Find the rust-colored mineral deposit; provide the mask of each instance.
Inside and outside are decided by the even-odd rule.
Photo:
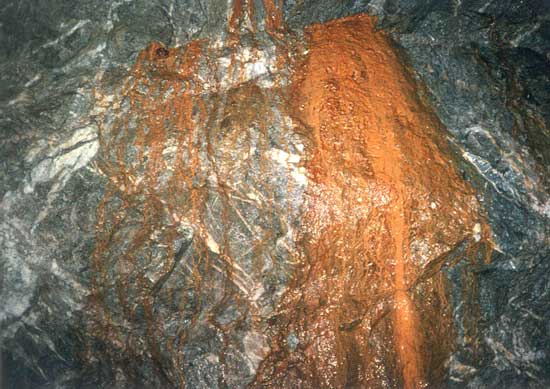
[[[253,387],[280,388],[420,388],[442,384],[455,337],[447,279],[440,267],[451,264],[447,255],[463,247],[465,258],[481,246],[479,233],[488,234],[473,191],[457,172],[440,123],[418,96],[417,86],[386,36],[375,29],[375,18],[359,15],[307,27],[304,42],[284,30],[281,0],[264,0],[265,27],[277,57],[270,66],[261,45],[247,45],[245,62],[241,48],[241,33],[256,34],[254,1],[235,0],[227,28],[228,55],[204,41],[193,41],[184,48],[167,48],[155,42],[141,53],[127,80],[115,96],[111,116],[102,123],[100,167],[107,180],[106,192],[97,214],[97,244],[92,260],[92,333],[100,346],[90,345],[89,358],[102,359],[123,370],[126,357],[150,362],[165,386],[184,387],[190,383],[185,375],[195,361],[186,361],[186,344],[209,330],[220,339],[216,355],[208,354],[204,363],[220,363],[219,386],[233,386],[240,372],[231,369],[227,350],[239,350],[246,356],[252,355]],[[278,277],[285,280],[284,293],[271,296],[267,286],[282,290]],[[272,175],[288,175],[286,187],[278,185]],[[286,222],[295,216],[293,201],[300,201],[298,222]],[[132,379],[143,380],[138,371],[124,373]],[[274,253],[283,246],[292,252],[286,256]],[[305,158],[294,157],[291,150],[303,150]],[[290,164],[281,171],[274,162]],[[281,238],[293,236],[294,246]],[[295,138],[301,140],[300,148],[291,144]],[[285,279],[275,271],[290,273]]]
[[[476,223],[482,223],[474,193],[456,172],[443,137],[443,130],[435,117],[418,98],[415,84],[384,34],[375,30],[374,19],[364,14],[313,26],[307,29],[308,54],[294,76],[291,102],[294,115],[308,130],[314,140],[307,166],[310,176],[303,219],[302,244],[307,260],[302,273],[287,294],[277,321],[284,335],[278,338],[275,350],[262,366],[257,382],[259,387],[394,387],[417,388],[440,383],[445,374],[445,362],[453,346],[454,334],[445,276],[429,270],[441,265],[441,257],[463,242],[470,240]],[[297,351],[290,352],[284,347],[290,333],[298,339]]]

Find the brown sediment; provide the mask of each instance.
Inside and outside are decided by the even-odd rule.
[[[466,241],[473,243],[472,230],[477,222],[483,223],[473,191],[457,173],[446,145],[439,122],[418,98],[415,85],[383,33],[375,31],[374,19],[363,14],[309,27],[306,32],[309,53],[295,76],[292,100],[295,117],[308,128],[315,143],[307,166],[310,176],[303,227],[302,244],[308,259],[302,274],[288,292],[273,325],[274,331],[280,331],[269,358],[265,360],[257,377],[256,386],[263,387],[395,387],[415,388],[440,384],[445,375],[445,362],[453,347],[454,334],[445,276],[432,269],[441,267],[441,258]],[[290,351],[284,346],[290,333],[300,340],[296,351]]]

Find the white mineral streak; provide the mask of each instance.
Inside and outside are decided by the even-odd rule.
[[[369,2],[368,7],[369,13],[373,14],[374,15],[379,15],[383,13],[384,8],[386,1],[387,0],[371,0],[373,1]]]
[[[264,334],[254,331],[248,331],[243,340],[244,347],[247,358],[248,364],[251,372],[256,372],[260,364],[269,352],[269,348],[267,342],[267,338]]]
[[[85,292],[83,287],[55,261],[49,260],[51,253],[44,251],[40,244],[41,240],[33,237],[33,230],[51,210],[58,193],[66,184],[76,171],[88,165],[97,154],[99,147],[97,126],[91,124],[87,125],[77,124],[73,133],[60,141],[37,140],[29,149],[24,158],[26,165],[32,167],[18,189],[6,192],[0,202],[0,322],[4,324],[24,314],[26,324],[32,326],[34,318],[32,313],[28,313],[38,281],[37,274],[47,268],[52,276],[63,280],[80,293],[74,293],[75,298]],[[57,37],[44,43],[38,50],[61,45],[74,34],[92,22],[88,20],[80,20],[69,23],[60,23]],[[43,78],[43,74],[37,72],[24,85],[25,89],[5,105],[10,106],[33,103],[33,94],[31,89],[37,87]],[[107,47],[104,41],[81,51],[73,62],[78,63],[81,57],[94,58]],[[36,185],[48,183],[49,192],[44,201],[34,201],[29,198],[35,195]],[[29,200],[29,215],[35,215],[34,220],[21,219],[15,210]],[[15,321],[2,332],[2,336],[9,336],[21,326],[21,321]],[[73,300],[66,304],[79,308],[79,301]],[[47,345],[56,353],[58,353],[46,337]],[[74,111],[68,114],[79,121]],[[83,95],[88,92],[79,89],[78,93]],[[32,205],[37,206],[36,211]]]
[[[481,237],[482,230],[481,225],[480,223],[476,223],[473,228],[473,235],[475,242],[479,242],[480,241],[482,236]]]
[[[0,305],[0,323],[7,319],[15,317],[21,316],[30,305],[30,300],[34,291],[34,286],[36,276],[25,262],[23,253],[19,252],[16,247],[16,240],[11,241],[7,227],[9,226],[0,226],[0,230],[4,238],[0,243],[4,264],[3,269],[4,273],[2,279],[7,278],[18,281],[15,288],[11,288],[11,290],[0,290],[0,295],[3,301]]]
[[[289,153],[281,149],[273,148],[267,152],[268,156],[275,162],[288,171],[292,180],[292,184],[300,188],[304,188],[307,184],[307,170],[303,167],[298,165],[301,160],[301,156],[297,154]],[[299,146],[297,150],[300,150]]]
[[[522,40],[532,34],[541,27],[541,23],[537,21],[532,27],[525,30],[518,34],[518,36],[511,41],[512,46],[514,47],[518,47]]]
[[[20,191],[11,191],[5,194],[0,204],[0,238],[0,248],[3,265],[2,280],[11,285],[18,285],[7,290],[0,289],[0,321],[20,316],[30,307],[30,302],[36,286],[36,266],[43,266],[42,262],[44,255],[22,242],[29,242],[33,230],[44,218],[50,210],[58,192],[62,189],[75,172],[88,164],[97,154],[99,147],[97,135],[97,129],[93,124],[76,130],[70,138],[56,145],[52,146],[43,140],[38,142],[29,151],[25,157],[25,162],[35,165],[22,185]],[[45,206],[39,211],[32,228],[10,213],[16,203],[21,201],[27,196],[33,194],[36,184],[51,182]],[[51,273],[71,283],[74,288],[83,291],[83,287],[76,282],[54,261],[51,265]],[[71,306],[78,306],[77,301],[70,301]]]
[[[42,75],[40,74],[36,74],[33,78],[26,83],[24,84],[25,88],[28,88],[32,86],[38,81],[41,79]]]
[[[59,278],[70,284],[73,290],[78,290],[80,295],[85,295],[88,291],[86,287],[76,280],[74,276],[62,268],[58,266],[57,260],[54,259],[51,263],[51,273],[55,275]],[[82,303],[78,299],[74,299],[72,295],[68,295],[64,297],[71,300],[67,304],[76,308],[82,308]]]
[[[294,154],[290,154],[283,150],[277,149],[275,148],[268,151],[268,155],[272,158],[271,159],[281,164],[285,165],[288,163],[298,163],[301,159],[299,155]]]
[[[99,144],[97,136],[97,126],[91,125],[77,130],[70,139],[50,149],[42,160],[31,171],[30,176],[27,180],[23,189],[25,194],[32,193],[36,184],[51,181],[57,178],[65,181],[58,189],[62,188],[70,176],[77,170],[87,165],[95,156],[99,148]],[[27,162],[35,159],[37,150],[32,148],[26,157]],[[39,150],[44,148],[42,146]]]
[[[32,100],[30,93],[26,90],[21,91],[16,97],[10,100],[7,104],[7,106],[11,106],[21,104],[30,103]]]
[[[220,250],[219,246],[212,236],[207,231],[207,238],[206,242],[208,247],[211,252],[218,254],[220,254]]]
[[[70,36],[74,33],[79,29],[90,22],[90,20],[79,20],[74,26],[64,33],[55,39],[49,41],[42,45],[42,48],[46,48],[57,45],[60,41]],[[61,29],[62,28],[66,27],[63,25],[61,25]]]
[[[489,160],[480,155],[465,150],[461,147],[462,151],[462,155],[486,180],[493,188],[497,192],[510,200],[526,204],[538,213],[550,219],[550,199],[541,199],[536,197],[533,193],[542,191],[537,189],[542,186],[534,169],[534,162],[523,153],[518,150],[514,150],[514,144],[508,135],[499,132],[498,136],[479,125],[468,128],[468,132],[484,138],[483,140],[492,143],[494,150],[498,150],[500,155],[499,164],[505,164],[509,172],[504,173],[496,169]],[[522,194],[517,191],[515,181],[518,179],[513,177],[520,177],[524,186],[534,189],[527,193],[528,199]],[[512,144],[512,150],[508,152],[504,152],[505,149],[497,143],[496,138],[501,139],[506,143]]]
[[[268,88],[273,86],[273,75],[277,73],[276,58],[274,55],[270,55],[269,52],[275,50],[272,48],[267,48],[266,50],[252,49],[248,47],[240,47],[238,51],[226,56],[218,58],[218,67],[220,71],[221,79],[220,83],[222,90],[231,88],[250,81],[254,79],[261,88]],[[207,81],[206,85],[212,85],[216,83]]]
[[[5,336],[12,336],[18,326],[13,327],[5,320],[12,320],[24,314],[30,306],[32,297],[35,291],[37,278],[35,268],[37,260],[32,254],[32,250],[29,245],[21,245],[21,241],[28,238],[27,227],[23,221],[9,214],[11,208],[20,200],[15,192],[6,192],[6,194],[0,203],[0,317],[0,324],[7,325],[0,334],[0,340]]]

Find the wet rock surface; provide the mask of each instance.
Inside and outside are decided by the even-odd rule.
[[[300,97],[290,92],[292,75],[309,50],[302,32],[305,26],[365,11],[379,17],[378,26],[391,36],[401,59],[415,71],[422,108],[432,106],[442,124],[436,131],[450,142],[446,156],[466,184],[447,189],[463,195],[473,188],[477,198],[470,217],[454,217],[428,231],[440,233],[434,253],[448,253],[419,264],[421,291],[412,298],[425,323],[446,312],[452,335],[440,366],[442,384],[451,387],[541,387],[550,381],[549,189],[550,59],[550,7],[546,1],[307,1],[267,2],[255,6],[244,1],[167,1],[73,2],[48,0],[5,2],[0,9],[0,246],[0,302],[1,374],[4,387],[234,387],[272,385],[270,368],[303,353],[315,319],[302,318],[287,307],[313,257],[300,234],[314,218],[300,213],[314,192],[307,190],[308,179],[319,183],[328,171],[358,176],[337,154],[318,163],[319,140],[311,135],[317,124],[295,112]],[[346,302],[346,313],[335,313],[345,341],[338,343],[330,336],[320,337],[319,343],[348,349],[347,368],[363,357],[361,330],[377,313],[368,311],[367,320],[356,322],[365,309]],[[322,307],[340,302],[338,292],[353,285],[326,282],[322,275],[329,264],[318,262],[318,282],[304,283],[310,309],[315,288],[332,291]],[[317,383],[326,386],[362,385],[361,374],[349,368],[346,376]],[[390,368],[388,387],[404,384],[395,357],[387,357]],[[445,295],[450,310],[426,308],[426,295],[440,302]],[[400,339],[389,318],[382,320],[387,339]],[[471,247],[478,241],[494,248],[488,261],[485,249]],[[296,366],[323,366],[297,356]],[[340,228],[332,234],[348,240],[350,231]],[[472,244],[458,239],[461,231],[470,233]],[[361,153],[356,144],[335,150]],[[343,200],[339,194],[320,193],[320,197]],[[336,243],[334,247],[334,258],[346,257]],[[305,376],[286,384],[315,382]],[[317,215],[334,223],[334,215]],[[333,377],[342,373],[339,360]],[[403,181],[389,174],[392,184]],[[373,167],[374,176],[386,170]],[[343,225],[353,225],[348,214]]]

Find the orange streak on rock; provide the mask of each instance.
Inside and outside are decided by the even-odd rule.
[[[200,93],[200,83],[197,76],[199,62],[203,53],[201,41],[193,41],[183,50],[166,48],[155,42],[141,52],[131,72],[132,76],[117,98],[117,104],[114,108],[115,120],[109,131],[103,131],[101,149],[102,170],[109,180],[104,198],[99,206],[97,221],[97,242],[92,261],[93,274],[91,307],[96,316],[95,327],[91,329],[94,335],[114,348],[105,353],[113,352],[113,363],[119,362],[114,356],[118,347],[138,358],[142,351],[131,343],[132,339],[128,333],[115,327],[113,316],[129,321],[144,320],[147,346],[155,367],[161,364],[160,342],[167,342],[167,349],[173,350],[174,346],[162,331],[154,312],[154,286],[146,273],[153,251],[163,247],[165,260],[156,277],[161,280],[172,268],[175,254],[173,242],[177,234],[176,228],[168,228],[158,238],[151,235],[157,231],[163,231],[167,216],[182,215],[190,208],[200,210],[203,202],[198,194],[192,190],[187,203],[181,201],[192,186],[192,181],[198,170],[198,158],[191,157],[185,166],[182,160],[183,151],[188,147],[191,155],[198,153],[190,146],[196,125],[194,111],[200,104],[195,95]],[[170,385],[183,386],[185,381],[181,369],[174,369],[168,374],[158,367],[157,375],[165,378]],[[171,175],[164,154],[168,140],[178,148]],[[120,230],[132,224],[141,226],[121,240]],[[180,353],[174,351],[174,360],[182,364]],[[107,298],[115,300],[119,305],[105,304]],[[143,318],[138,319],[135,312],[139,309],[143,310]],[[128,105],[125,111],[120,108],[125,98]]]
[[[403,155],[395,132],[401,130],[395,125],[400,111],[416,122],[411,124],[419,129],[426,125],[412,115],[407,104],[410,98],[403,89],[405,80],[396,57],[392,55],[388,42],[374,33],[371,18],[362,17],[322,26],[313,27],[305,77],[300,92],[305,102],[303,119],[313,128],[319,149],[312,165],[315,169],[314,181],[343,187],[347,184],[338,174],[353,162],[353,148],[359,148],[371,163],[359,177],[364,177],[371,173],[378,184],[389,187],[392,199],[385,212],[388,224],[393,254],[387,256],[393,261],[394,305],[394,323],[395,345],[401,366],[405,388],[412,388],[424,385],[424,371],[421,354],[422,335],[418,329],[419,325],[416,310],[407,290],[407,264],[410,260],[407,250],[409,233],[405,214],[407,191],[402,171]],[[425,151],[419,144],[414,144],[419,152]],[[347,157],[349,161],[338,161]]]
[[[231,156],[219,163],[213,139],[222,134],[227,148],[245,131],[259,131],[259,151],[269,151],[268,123],[274,122],[273,105],[280,113],[292,113],[298,128],[292,128],[305,140],[309,178],[299,244],[294,260],[302,265],[275,316],[266,324],[254,318],[272,334],[271,354],[262,364],[254,385],[264,387],[421,387],[439,384],[444,373],[444,362],[452,348],[453,333],[445,280],[438,271],[442,265],[440,258],[469,236],[480,214],[472,189],[457,175],[436,118],[417,97],[416,86],[384,35],[375,31],[373,18],[361,15],[313,26],[306,31],[309,51],[295,73],[290,94],[277,82],[269,94],[251,82],[223,91],[203,93],[199,68],[206,67],[217,75],[216,58],[210,61],[203,42],[191,42],[184,50],[166,49],[155,42],[141,53],[119,104],[127,98],[129,108],[116,111],[116,121],[102,138],[103,169],[110,180],[98,212],[98,239],[92,262],[94,273],[92,302],[99,324],[94,333],[116,349],[110,354],[117,359],[117,348],[140,355],[139,345],[112,324],[114,315],[129,322],[145,320],[147,347],[153,361],[162,366],[161,343],[166,346],[171,359],[169,372],[159,368],[158,374],[175,386],[184,386],[182,344],[175,344],[162,329],[154,312],[154,283],[140,266],[147,267],[154,248],[162,251],[163,263],[156,280],[168,275],[174,263],[174,243],[178,221],[185,219],[196,227],[195,252],[197,260],[192,271],[195,290],[199,293],[211,268],[204,218],[207,197],[204,170],[216,177],[218,187],[213,190],[223,204],[220,223],[223,233],[218,268],[226,269],[227,285],[242,284],[229,248],[230,188],[224,180]],[[289,66],[291,42],[283,40],[282,2],[264,0],[267,32],[280,40],[280,67]],[[228,23],[229,45],[235,49],[239,43],[241,25],[247,18],[254,24],[254,0],[235,0]],[[222,308],[234,297],[237,305],[248,304],[246,290],[241,297],[227,287],[218,307]],[[243,69],[233,53],[228,71],[235,82],[243,79]],[[164,153],[167,143],[176,146],[175,159],[167,163]],[[295,351],[287,348],[289,334],[299,339]],[[175,329],[179,343],[186,340],[185,327]],[[134,225],[131,235],[118,235],[121,227]],[[201,166],[200,152],[206,151],[209,167]],[[212,323],[225,337],[230,331],[221,325]],[[107,297],[116,300],[120,307],[102,302]],[[263,242],[253,242],[259,253]],[[226,369],[223,351],[219,363]],[[142,309],[144,318],[137,318],[137,310]],[[184,297],[178,309],[185,311]],[[165,298],[178,291],[167,290]]]
[[[438,384],[444,375],[444,362],[452,347],[453,334],[444,276],[427,270],[441,265],[438,259],[469,236],[475,223],[480,220],[479,209],[472,190],[456,172],[436,117],[418,98],[417,87],[383,33],[375,31],[375,20],[364,14],[309,27],[306,31],[308,52],[302,65],[297,67],[291,100],[296,120],[304,125],[312,142],[306,167],[310,175],[303,225],[302,243],[307,261],[281,306],[278,324],[282,335],[275,343],[284,344],[290,332],[300,340],[297,350],[290,353],[278,344],[263,365],[256,382],[261,387],[394,387],[417,388]]]
[[[239,28],[244,21],[246,17],[250,18],[251,17],[250,13],[253,9],[253,2],[246,0],[233,0],[233,3],[227,26],[228,32],[233,34],[238,33]],[[245,9],[245,5],[247,6]]]
[[[283,0],[265,0],[263,1],[266,14],[266,29],[268,33],[275,33],[280,32],[283,28]]]
[[[242,27],[244,22],[248,24],[252,32],[256,32],[256,15],[255,0],[233,0],[231,12],[228,21],[227,30],[230,35],[230,39],[234,45],[239,43],[239,31]],[[283,0],[263,0],[263,5],[265,13],[265,30],[268,34],[282,37],[283,25]]]
[[[107,345],[106,350],[96,352],[97,358],[110,358],[124,370],[121,349],[130,358],[143,358],[144,351],[148,354],[147,361],[157,368],[156,375],[165,379],[167,387],[185,387],[183,342],[187,339],[187,329],[194,326],[198,315],[190,311],[185,288],[194,288],[198,301],[217,292],[209,291],[208,279],[216,279],[223,271],[223,292],[212,308],[194,307],[222,335],[224,347],[219,353],[221,373],[219,385],[227,387],[225,353],[232,326],[240,326],[244,320],[256,321],[254,301],[248,301],[253,279],[232,256],[231,218],[238,217],[247,222],[232,203],[231,168],[241,168],[232,158],[246,132],[250,143],[256,138],[263,154],[270,148],[267,124],[275,121],[273,113],[281,103],[276,101],[281,88],[277,85],[268,93],[253,82],[246,82],[243,60],[237,54],[242,23],[254,23],[254,1],[235,0],[228,23],[229,45],[233,50],[226,74],[220,72],[220,49],[205,47],[204,41],[193,41],[183,48],[166,48],[155,41],[141,52],[112,108],[113,121],[102,127],[101,164],[108,181],[105,196],[99,207],[97,221],[97,245],[92,259],[93,285],[91,312],[95,317],[92,331],[95,337]],[[180,222],[190,225],[194,233],[191,259],[176,270],[190,270],[191,276],[183,278],[172,275],[177,264],[175,242],[179,235]],[[158,305],[170,300],[182,300],[172,315],[190,316],[191,325],[184,321],[170,334],[166,333]],[[212,249],[209,232],[218,228],[203,221],[208,216],[207,206],[212,209],[217,200],[222,204],[219,214],[220,236]],[[227,325],[219,324],[216,318],[230,303],[251,314]],[[272,240],[273,231],[268,231],[262,236],[256,231],[258,242],[251,242],[259,253],[265,251],[264,245]],[[177,283],[193,283],[175,291],[166,281],[169,277]],[[280,26],[275,13],[276,8],[271,8],[270,25]],[[258,254],[254,271],[260,272],[264,254]],[[256,184],[266,190],[274,197],[274,191],[266,181]],[[135,324],[138,331],[121,328],[120,322]]]

